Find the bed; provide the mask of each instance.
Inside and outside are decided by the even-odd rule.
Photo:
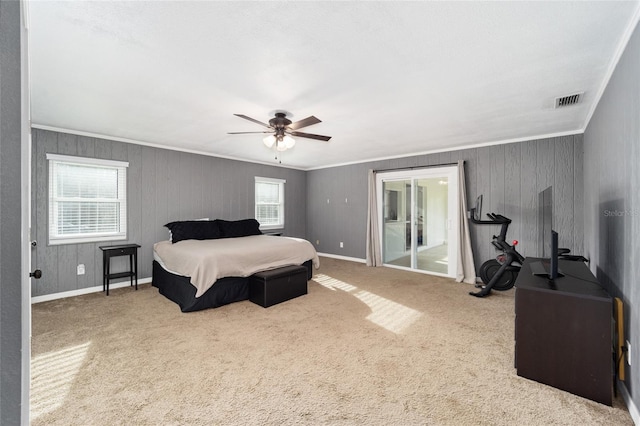
[[[172,222],[164,226],[170,229],[170,240],[154,244],[153,278],[152,285],[158,289],[160,293],[177,304],[184,313],[217,307],[249,298],[248,287],[249,277],[258,272],[291,265],[305,265],[310,279],[313,267],[319,268],[319,260],[313,245],[304,239],[267,235],[263,235],[259,230],[259,223],[252,218],[238,221],[225,221],[218,219],[212,221],[188,221]]]

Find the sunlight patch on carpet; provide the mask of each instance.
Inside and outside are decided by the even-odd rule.
[[[382,327],[394,333],[399,334],[422,316],[422,313],[416,310],[365,290],[360,290],[355,286],[323,274],[318,274],[312,278],[314,281],[323,286],[334,291],[339,289],[352,294],[357,298],[366,304],[371,309],[371,313],[366,319],[377,325]]]
[[[53,411],[62,406],[66,397],[71,389],[72,384],[86,357],[91,341],[83,344],[36,356],[31,360],[31,420]]]

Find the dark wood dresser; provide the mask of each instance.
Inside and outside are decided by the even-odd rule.
[[[530,264],[542,259],[526,258],[516,282],[515,313],[515,366],[519,376],[540,382],[607,405],[612,405],[614,372],[612,331],[613,323],[612,298],[600,285],[587,266],[582,262],[560,260],[559,267],[564,276],[551,282],[548,278],[532,275]]]

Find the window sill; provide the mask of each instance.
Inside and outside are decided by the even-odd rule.
[[[47,242],[49,246],[56,246],[70,244],[98,243],[102,242],[113,241],[122,241],[127,240],[127,236],[117,235],[119,236],[97,236],[85,237],[65,238],[51,239]]]

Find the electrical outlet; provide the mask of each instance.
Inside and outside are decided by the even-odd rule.
[[[340,242],[340,248],[344,248],[344,243],[342,242]]]
[[[626,343],[627,351],[626,355],[627,357],[627,363],[630,367],[631,363],[631,345],[629,341],[627,339]]]
[[[85,265],[83,264],[79,264],[77,267],[77,275],[84,275],[85,273]]]

